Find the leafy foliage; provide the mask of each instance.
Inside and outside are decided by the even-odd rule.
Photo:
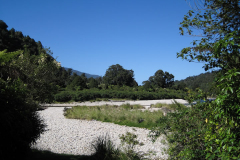
[[[97,138],[93,143],[92,145],[95,151],[95,153],[93,155],[94,158],[97,159],[105,159],[107,160],[118,159],[119,156],[121,151],[117,148],[116,147],[110,139],[111,138],[107,135],[98,137]]]
[[[91,77],[91,78],[88,79],[89,84],[88,82],[88,88],[91,88],[89,89],[94,88],[98,88],[98,81],[95,79]]]
[[[72,82],[66,87],[71,90],[77,90],[75,91],[86,89],[87,87],[87,77],[86,79],[85,74],[83,74],[80,76],[78,76],[78,75],[74,73],[72,77],[73,81],[72,79]]]
[[[121,65],[117,64],[109,67],[106,72],[104,77],[103,78],[104,83],[107,85],[113,85],[124,86],[122,85],[131,86],[137,86],[137,82],[135,81],[133,77],[134,77],[134,72],[132,70],[128,70],[124,69]]]
[[[3,66],[7,64],[5,63],[7,63],[13,59],[14,57],[19,56],[22,52],[23,51],[11,52],[7,53],[7,50],[2,50],[4,51],[0,51],[0,65]]]
[[[170,90],[162,90],[157,92],[139,91],[131,91],[111,90],[109,89],[107,90],[89,89],[87,90],[83,90],[75,92],[73,91],[63,91],[55,95],[55,101],[62,102],[66,102],[71,100],[76,101],[84,101],[95,100],[99,98],[104,98],[108,99],[117,98],[123,99],[140,100],[145,100],[164,99],[173,99],[171,98],[179,99],[184,98],[186,94],[182,91]]]
[[[212,68],[217,68],[215,67],[223,68],[230,65],[235,64],[238,59],[238,52],[233,52],[233,50],[238,48],[239,40],[239,32],[239,19],[240,15],[239,0],[203,0],[201,6],[195,6],[199,9],[195,11],[191,10],[184,17],[184,19],[181,23],[180,31],[182,36],[183,34],[193,35],[193,32],[197,30],[200,31],[200,35],[197,35],[203,37],[199,40],[193,40],[193,47],[189,47],[182,49],[180,53],[177,54],[178,56],[191,62],[194,61],[203,62],[205,63],[204,68],[206,71]],[[222,43],[223,39],[232,43],[231,48],[226,48],[227,44]],[[235,40],[227,38],[229,36],[234,32],[232,31],[238,31],[234,33],[236,36]],[[225,51],[221,49],[224,47]],[[216,49],[220,49],[217,51]]]
[[[202,6],[202,10],[197,10],[197,14],[190,10],[181,24],[180,30],[182,35],[186,33],[192,36],[193,28],[202,30],[201,36],[204,36],[199,40],[193,41],[193,47],[189,47],[182,49],[178,56],[188,60],[189,61],[205,62],[204,69],[207,70],[217,67],[220,71],[217,77],[216,87],[218,87],[220,91],[216,100],[207,106],[208,112],[204,111],[206,115],[206,129],[204,137],[205,149],[207,159],[240,159],[240,149],[239,145],[240,135],[240,130],[239,123],[240,125],[239,96],[240,85],[239,80],[240,67],[239,58],[240,57],[239,50],[239,45],[240,11],[239,0],[204,0]],[[202,104],[203,107],[206,104]]]
[[[144,145],[141,141],[141,144],[137,139],[137,135],[133,133],[129,132],[126,132],[126,134],[123,134],[120,136],[121,144],[124,148],[125,152],[129,157],[131,159],[142,159],[143,157],[143,155],[139,155],[141,154],[135,152],[134,150],[137,145]]]
[[[187,77],[187,78],[183,80],[177,81],[174,82],[174,89],[185,90],[186,92],[186,88],[188,88],[192,90],[200,89],[205,92],[209,94],[207,95],[216,95],[218,91],[216,87],[214,87],[215,83],[215,79],[217,75],[217,72],[215,71],[211,71],[213,72],[209,72],[200,74],[201,75]]]
[[[207,148],[206,149],[208,153],[207,158],[215,159],[219,157],[223,159],[238,159],[240,155],[240,126],[239,128],[240,120],[240,112],[239,108],[240,104],[239,97],[240,99],[240,88],[239,90],[240,82],[239,84],[240,73],[238,69],[231,69],[233,70],[228,70],[228,72],[220,78],[218,82],[218,86],[221,90],[221,94],[217,97],[216,101],[212,102],[210,106],[212,108],[212,112],[208,114],[208,130],[206,133],[205,139]]]
[[[41,42],[37,43],[28,36],[23,36],[20,32],[16,32],[12,28],[9,32],[7,29],[7,25],[2,21],[0,21],[0,81],[0,119],[1,121],[0,126],[1,130],[0,135],[1,139],[0,150],[0,155],[1,159],[24,159],[29,151],[32,143],[35,143],[40,134],[44,132],[45,126],[42,120],[36,112],[39,106],[39,103],[49,102],[53,102],[53,95],[56,90],[56,85],[54,82],[55,74],[58,70],[59,65],[53,57],[52,59],[50,50],[42,48]]]
[[[35,142],[42,132],[44,131],[45,125],[36,112],[37,106],[34,102],[29,100],[27,92],[27,88],[26,88],[21,80],[15,81],[14,82],[10,81],[4,81],[0,78],[0,101],[1,105],[0,110],[0,122],[1,120],[0,126],[1,130],[0,135],[1,140],[0,147],[0,155],[1,159],[5,160],[10,159],[23,159],[27,155],[30,150],[31,144]]]
[[[144,81],[143,83],[143,87],[148,90],[150,89],[159,88],[169,88],[173,86],[174,82],[174,76],[171,74],[167,72],[163,72],[162,70],[159,70],[155,72],[154,76],[149,77],[149,80],[148,81]]]
[[[56,90],[56,86],[53,82],[55,77],[54,73],[57,69],[58,66],[52,61],[48,61],[45,54],[44,53],[40,55],[39,56],[35,55],[30,56],[29,54],[19,54],[23,51],[19,51],[8,53],[4,51],[0,51],[0,56],[3,61],[1,67],[0,71],[1,73],[0,78],[6,80],[10,78],[10,79],[15,80],[19,78],[24,82],[28,90],[29,99],[30,97],[34,100],[41,102],[51,102],[53,99],[53,94]],[[13,55],[12,58],[10,55]],[[11,57],[11,60],[8,58]]]
[[[111,141],[109,136],[107,135],[98,137],[97,138],[93,144],[93,146],[96,152],[92,155],[93,160],[94,159],[101,160],[105,159],[103,160],[140,160],[142,157],[136,153],[132,150],[128,150],[122,151],[114,145],[112,141]]]
[[[175,101],[175,105],[174,112],[169,112],[166,116],[160,117],[157,123],[157,127],[152,129],[150,136],[154,139],[160,135],[164,134],[166,136],[169,146],[168,152],[171,159],[205,159],[205,148],[204,137],[206,129],[206,125],[205,121],[206,117],[206,109],[207,103],[203,104],[205,105],[199,103],[190,107],[183,107]]]

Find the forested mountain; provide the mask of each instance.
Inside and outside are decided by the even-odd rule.
[[[174,83],[176,88],[177,86],[179,89],[183,89],[187,87],[188,88],[194,90],[198,88],[201,89],[206,92],[210,92],[215,93],[215,91],[212,87],[214,83],[214,80],[216,76],[217,71],[213,71],[211,72],[203,73],[199,75],[195,76],[190,76],[185,79],[181,80],[176,80]]]
[[[72,68],[62,67],[65,68],[66,72],[68,69],[72,69],[72,71],[74,73],[75,73],[80,76],[83,74],[85,74],[86,78],[92,78],[90,77],[95,78],[102,77],[98,75],[94,75],[82,72],[78,71],[73,69]]]

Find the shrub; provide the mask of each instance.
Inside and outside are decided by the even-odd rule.
[[[211,159],[224,159],[228,160],[233,159],[240,159],[240,125],[239,127],[240,121],[240,90],[239,85],[240,87],[240,74],[239,69],[230,69],[224,72],[222,71],[219,75],[219,79],[216,84],[220,91],[220,92],[216,100],[211,102],[208,109],[212,112],[208,112],[208,116],[206,122],[208,126],[205,137],[206,149],[207,155],[206,153],[206,158]]]
[[[95,152],[92,156],[96,159],[101,160],[110,160],[117,159],[120,153],[120,151],[113,143],[110,139],[108,135],[103,136],[97,137],[95,141],[93,142],[92,143],[93,149],[94,147]]]
[[[123,145],[127,144],[129,146],[130,144],[132,148],[125,148],[124,151],[120,150],[117,146],[116,147],[110,139],[109,135],[101,136],[97,137],[95,141],[92,142],[92,145],[95,151],[96,152],[92,155],[92,159],[101,160],[140,160],[142,157],[138,154],[133,151],[134,146],[139,144],[139,142],[135,139],[137,138],[135,134],[132,134],[128,132],[127,135],[121,135],[120,140],[121,138],[121,144]]]
[[[144,145],[141,141],[141,144],[137,139],[137,135],[129,132],[125,133],[127,134],[122,134],[120,137],[122,147],[123,147],[125,152],[130,159],[142,159],[143,157],[143,156],[135,152],[134,150],[137,145]]]
[[[205,145],[204,138],[206,130],[207,129],[205,119],[206,121],[206,111],[205,113],[207,107],[207,103],[198,103],[187,108],[182,106],[175,101],[175,112],[169,113],[166,116],[160,117],[157,123],[158,127],[151,130],[151,135],[154,141],[156,137],[162,134],[166,135],[169,146],[169,151],[170,159],[205,159],[206,154],[205,151]]]
[[[38,115],[36,111],[37,105],[30,101],[27,96],[26,91],[22,86],[22,85],[19,81],[12,84],[5,82],[0,79],[0,105],[1,103],[0,112],[0,130],[1,128],[0,136],[1,140],[0,147],[0,154],[1,160],[16,159],[24,159],[24,158],[30,150],[31,144],[35,142],[42,132],[44,132],[45,125]]]
[[[60,102],[67,102],[73,99],[75,98],[73,97],[75,97],[73,93],[66,91],[62,91],[64,92],[61,92],[55,95],[55,101]]]

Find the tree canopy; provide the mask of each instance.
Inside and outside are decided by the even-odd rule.
[[[132,70],[128,70],[124,69],[121,65],[117,64],[115,65],[113,65],[108,68],[103,78],[103,80],[106,85],[110,85],[127,86],[137,86],[137,83],[134,78],[134,71]]]
[[[181,35],[189,35],[198,36],[202,38],[199,40],[195,40],[192,42],[193,46],[184,48],[176,55],[191,62],[193,61],[204,62],[205,64],[204,68],[206,71],[213,68],[234,68],[235,64],[239,64],[238,46],[239,42],[240,15],[239,0],[203,0],[201,1],[195,0],[197,5],[195,10],[190,10],[187,15],[185,15],[180,28]]]
[[[163,70],[160,70],[156,71],[154,75],[150,77],[149,78],[148,80],[143,82],[144,89],[145,87],[146,89],[150,87],[153,88],[168,88],[172,87],[172,86],[174,82],[174,76],[168,72],[164,72]]]

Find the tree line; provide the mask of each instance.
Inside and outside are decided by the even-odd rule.
[[[105,89],[109,87],[107,86],[117,86],[121,87],[125,86],[132,87],[137,87],[139,86],[137,82],[135,81],[134,76],[134,71],[125,69],[124,69],[121,65],[117,64],[115,65],[111,65],[106,71],[105,75],[103,77],[91,78],[93,77],[87,78],[84,73],[82,75],[78,75],[74,72],[72,72],[72,69],[64,70],[64,68],[62,69],[61,74],[61,82],[57,84],[61,85],[61,87],[66,88],[73,90],[78,90],[96,88]],[[169,72],[163,72],[162,70],[158,70],[155,74],[149,78],[149,80],[143,82],[143,88],[150,91],[150,90],[154,90],[157,88],[170,88],[173,86],[174,82],[174,77],[173,75],[168,73]]]
[[[77,75],[76,73],[72,73],[72,69],[64,70],[62,71],[61,80],[61,85],[59,89],[59,93],[55,94],[55,100],[59,102],[74,101],[82,101],[93,100],[101,98],[104,99],[109,98],[132,99],[134,100],[139,99],[156,99],[179,98],[184,98],[184,91],[179,89],[173,89],[174,80],[174,76],[166,72],[161,71],[163,70],[158,70],[154,75],[150,77],[148,81],[144,81],[144,84],[141,86],[138,85],[134,78],[134,71],[125,69],[121,65],[117,64],[109,67],[103,77],[93,78],[86,78],[85,74]]]

